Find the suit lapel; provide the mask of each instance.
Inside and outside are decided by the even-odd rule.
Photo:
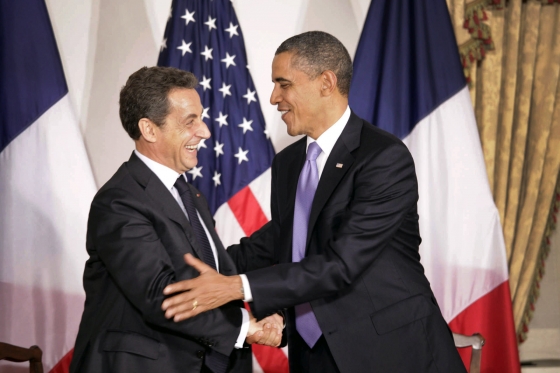
[[[309,221],[306,245],[308,245],[314,227],[318,217],[324,206],[338,185],[340,181],[348,171],[352,165],[355,159],[351,152],[355,150],[359,145],[362,126],[362,121],[353,112],[349,120],[331,152],[321,175],[313,201]],[[337,164],[342,164],[342,167],[337,167]]]
[[[293,151],[286,154],[292,157],[287,160],[285,169],[283,167],[284,173],[278,175],[279,180],[285,180],[286,189],[277,191],[278,195],[285,196],[285,200],[281,201],[284,205],[278,207],[284,210],[282,215],[281,230],[286,232],[290,232],[289,237],[283,237],[285,243],[289,250],[282,250],[280,262],[284,263],[292,261],[292,246],[293,224],[295,201],[299,176],[305,162],[306,156],[306,138],[304,137],[296,143]],[[283,184],[281,181],[276,187],[280,189]]]
[[[161,181],[133,152],[132,156],[127,164],[129,171],[138,183],[143,186],[146,194],[150,199],[154,205],[158,206],[167,217],[180,225],[183,229],[187,238],[198,257],[202,257],[202,253],[196,242],[195,236],[191,226],[180,206],[170,192]]]

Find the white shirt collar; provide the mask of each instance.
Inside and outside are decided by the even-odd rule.
[[[157,177],[161,180],[168,190],[171,190],[178,178],[178,177],[182,175],[178,173],[174,170],[147,157],[136,150],[134,150],[135,154],[146,164],[151,171],[155,173]]]
[[[316,141],[325,155],[325,159],[327,159],[334,146],[340,135],[344,129],[350,117],[351,113],[349,106],[347,106],[346,110],[338,121],[337,121],[315,140],[308,136],[307,137],[307,149],[312,142]]]

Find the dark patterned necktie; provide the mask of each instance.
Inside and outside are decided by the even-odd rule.
[[[194,198],[190,189],[182,174],[174,185],[180,196],[188,215],[189,220],[194,232],[199,245],[202,249],[202,258],[204,262],[216,270],[216,265],[215,260],[208,238],[200,221],[194,203]],[[228,356],[222,354],[212,349],[207,349],[205,358],[204,359],[204,363],[213,373],[223,373],[226,371],[229,361]]]
[[[174,185],[178,191],[188,215],[189,220],[201,249],[202,249],[202,258],[204,262],[216,270],[216,267],[215,259],[206,233],[199,219],[194,203],[194,199],[191,191],[183,176],[181,175]]]

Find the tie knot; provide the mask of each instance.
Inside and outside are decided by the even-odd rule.
[[[306,160],[309,160],[316,161],[317,158],[322,151],[322,150],[318,144],[317,142],[312,142],[309,146],[307,152]]]
[[[174,186],[178,191],[180,195],[184,194],[188,189],[188,187],[187,183],[184,178],[182,174],[177,180],[174,185]]]

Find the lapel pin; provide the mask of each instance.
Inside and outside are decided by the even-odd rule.
[[[343,164],[341,163],[337,163],[336,166],[338,168],[342,168],[343,166]]]
[[[200,195],[198,192],[196,195],[197,198],[201,196]]]

